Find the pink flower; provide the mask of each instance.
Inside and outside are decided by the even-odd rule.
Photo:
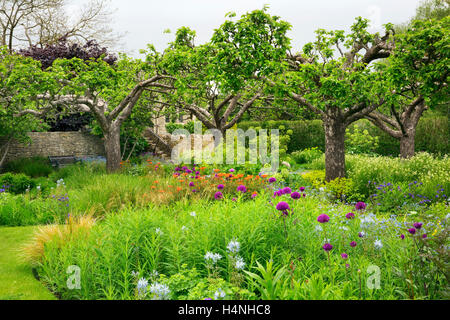
[[[325,223],[329,222],[330,218],[328,215],[324,214],[320,215],[317,219],[317,221],[321,223]]]

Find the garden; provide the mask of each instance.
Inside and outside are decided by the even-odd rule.
[[[317,30],[315,41],[307,44],[295,55],[286,32],[292,27],[265,7],[238,17],[231,13],[206,44],[194,45],[195,32],[187,27],[180,28],[164,53],[149,45],[142,59],[113,55],[93,41],[83,46],[63,41],[16,51],[3,47],[0,52],[0,299],[123,300],[449,300],[450,171],[448,114],[449,36],[449,17],[416,18],[401,28],[388,24],[382,34],[369,34],[367,19],[356,18],[350,32]],[[264,144],[260,134],[241,143],[233,136],[215,144],[213,153],[234,161],[212,163],[192,153],[180,162],[157,155],[142,135],[161,114],[171,119],[165,126],[170,134],[178,128],[193,134],[195,124],[203,133],[216,132],[221,134],[268,130],[279,132]],[[104,141],[105,158],[91,157],[66,166],[54,167],[46,156],[7,160],[13,142],[29,143],[28,131],[60,131],[63,126],[86,130]],[[259,147],[257,155],[271,149],[279,152],[252,162],[252,146]],[[195,120],[182,124],[174,121],[181,113]],[[172,151],[173,146],[157,137],[157,144]]]

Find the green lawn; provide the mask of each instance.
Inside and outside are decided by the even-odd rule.
[[[14,227],[10,228],[0,227],[0,300],[55,300],[56,298],[38,281],[33,276],[31,267],[19,259],[19,255],[18,248],[33,236],[33,230],[37,227]]]

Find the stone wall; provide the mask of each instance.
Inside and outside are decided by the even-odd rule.
[[[79,132],[30,132],[28,134],[32,141],[31,145],[24,145],[17,142],[12,143],[7,157],[7,161],[20,158],[27,158],[35,156],[41,156],[45,157],[52,156],[75,156],[79,157],[86,156],[104,156],[105,152],[102,139],[87,133]]]

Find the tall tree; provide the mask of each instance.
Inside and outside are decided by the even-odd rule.
[[[216,29],[210,42],[200,46],[194,44],[195,32],[187,28],[182,28],[177,31],[176,39],[165,53],[162,66],[176,79],[174,83],[174,93],[169,104],[186,110],[194,115],[209,129],[217,129],[225,136],[225,131],[233,127],[249,108],[257,108],[262,105],[257,102],[263,98],[263,82],[256,75],[268,75],[277,70],[275,62],[281,60],[289,46],[289,40],[285,33],[291,26],[277,17],[269,15],[264,9],[254,11],[243,16],[237,21],[231,20],[235,15],[231,13],[227,15],[230,19]]]
[[[395,93],[388,104],[384,107],[366,116],[372,123],[391,136],[400,141],[400,156],[405,159],[415,155],[415,140],[416,128],[423,113],[431,106],[435,106],[442,102],[448,102],[449,93],[448,80],[450,65],[450,39],[449,35],[450,23],[450,16],[438,21],[434,20],[416,21],[404,32],[399,35],[396,40],[396,48],[393,54],[386,63],[379,66],[389,75],[385,84]]]
[[[67,39],[73,42],[83,43],[91,39],[95,39],[103,45],[110,46],[117,44],[121,36],[114,33],[111,27],[111,19],[113,12],[108,8],[109,0],[100,0],[90,1],[82,7],[78,13],[70,15],[67,11],[69,3],[69,0],[0,0],[0,45],[7,45],[10,51],[16,48],[35,46],[43,47],[47,45],[57,42],[62,38]]]
[[[45,127],[45,122],[32,115],[17,116],[23,109],[30,106],[28,91],[29,79],[38,79],[34,76],[39,69],[38,63],[30,59],[26,59],[19,55],[9,53],[6,47],[0,47],[0,168],[7,158],[10,147],[15,140],[24,143],[31,142],[27,133],[31,131],[39,130]]]
[[[296,54],[288,53],[285,71],[268,80],[279,94],[287,94],[290,98],[319,115],[323,121],[326,141],[325,149],[326,180],[330,181],[345,176],[345,138],[346,128],[351,124],[377,109],[386,102],[386,89],[382,86],[383,73],[374,72],[374,62],[390,55],[393,49],[392,36],[392,25],[386,25],[385,35],[371,34],[367,31],[368,21],[358,17],[351,28],[351,33],[345,35],[344,31],[328,31],[321,29],[316,31],[317,36],[315,42],[306,44],[301,52]]]
[[[32,92],[29,92],[30,99],[33,103],[32,107],[21,111],[18,116],[27,114],[42,115],[49,110],[60,107],[77,112],[91,112],[95,118],[103,134],[107,163],[107,172],[113,172],[119,169],[122,156],[120,142],[120,133],[123,123],[128,119],[135,108],[141,103],[144,96],[151,95],[151,92],[147,91],[150,87],[163,89],[170,88],[165,82],[170,81],[171,77],[157,72],[156,65],[161,55],[154,51],[148,54],[146,62],[136,59],[132,59],[123,55],[116,63],[111,64],[101,58],[87,61],[77,58],[55,60],[50,68],[43,70],[39,73],[39,79],[32,79]]]

